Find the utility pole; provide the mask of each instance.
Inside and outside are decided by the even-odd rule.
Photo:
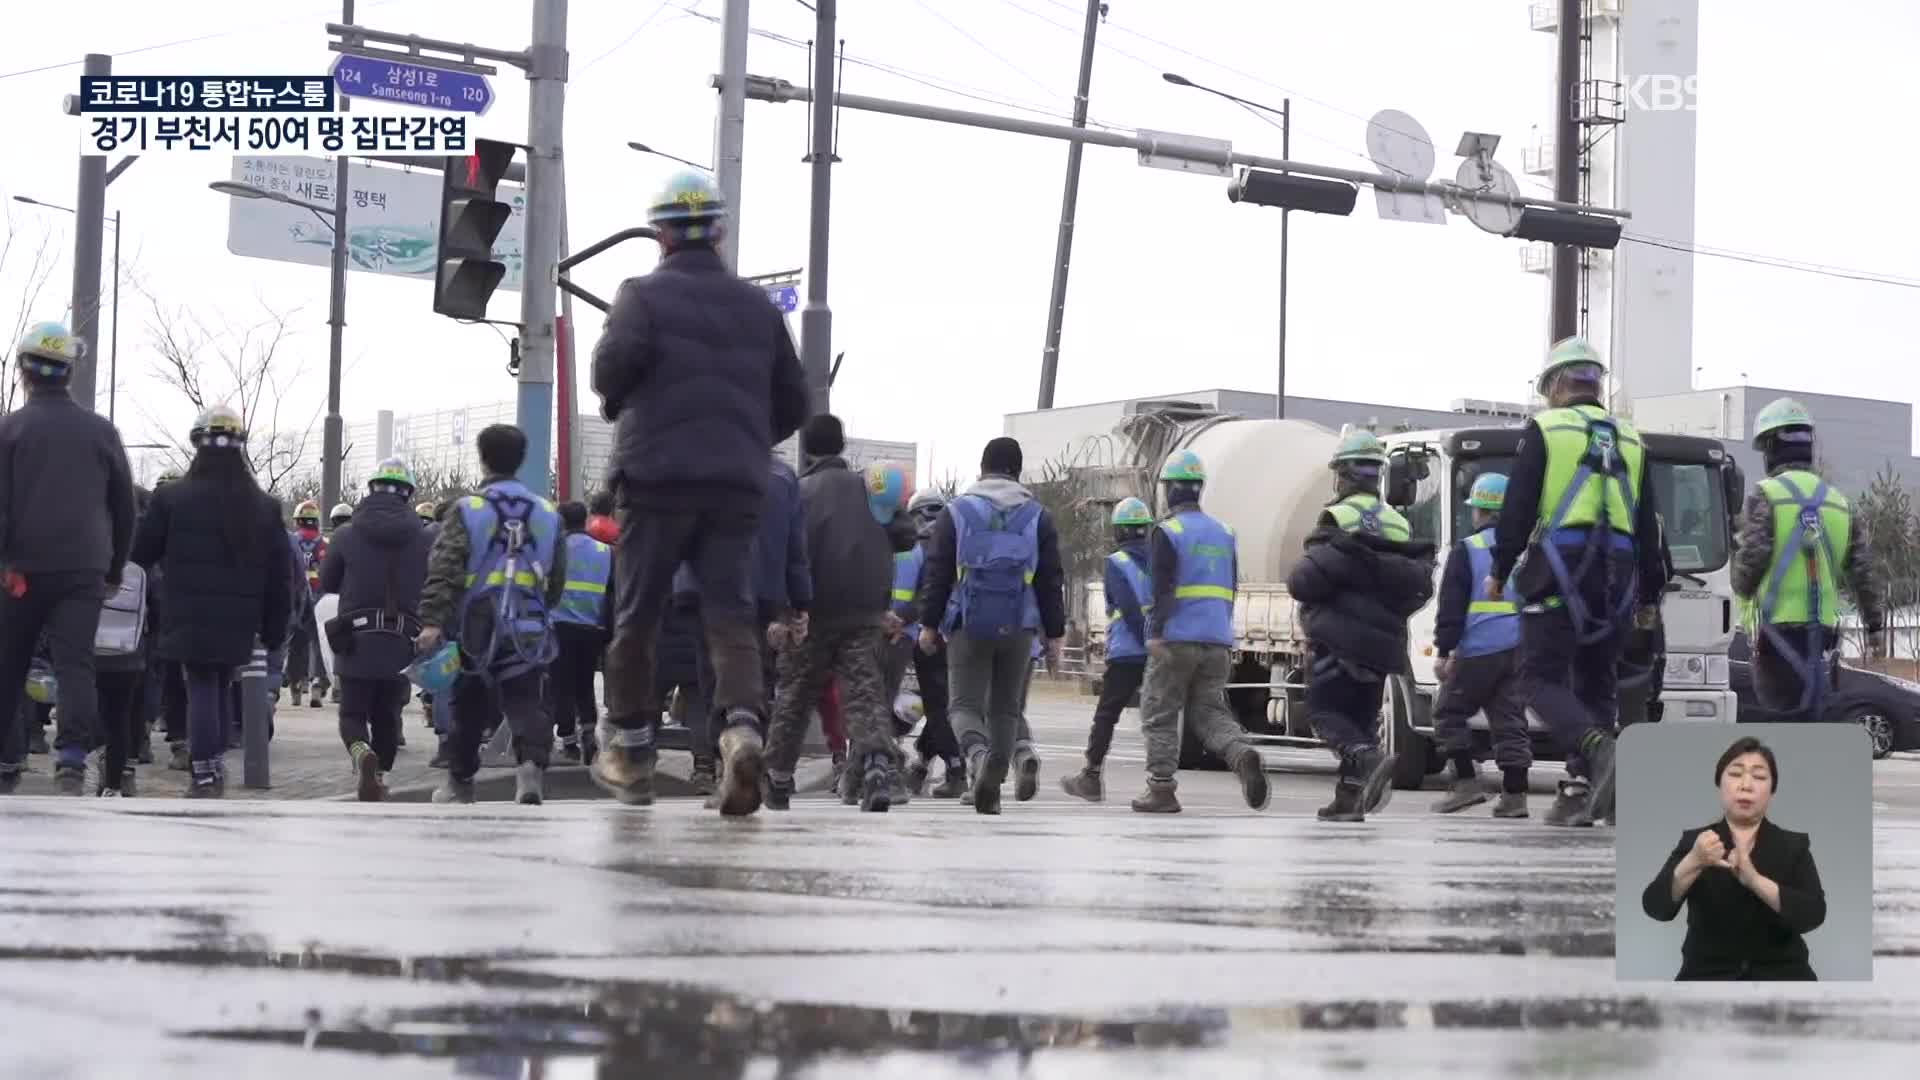
[[[1585,30],[1583,0],[1561,0],[1557,33],[1558,56],[1555,123],[1555,200],[1569,204],[1579,200],[1579,175],[1584,159],[1578,116],[1580,103],[1581,47]],[[1557,341],[1578,333],[1577,299],[1582,249],[1563,244],[1554,246],[1551,286],[1551,341]]]
[[[70,384],[72,397],[83,407],[92,411],[96,403],[97,363],[99,333],[100,285],[107,176],[105,155],[83,154],[80,159],[76,199],[75,250],[70,307],[73,333],[84,343],[83,353],[75,365]],[[87,54],[83,61],[83,76],[106,76],[111,74],[111,55]]]
[[[1283,207],[1281,216],[1277,376],[1275,419],[1285,419],[1288,324],[1289,228],[1291,209]],[[1290,158],[1290,98],[1283,98],[1281,111],[1282,125],[1282,158]]]
[[[528,454],[517,478],[542,496],[549,490],[549,457],[554,410],[555,306],[554,274],[558,259],[562,188],[562,131],[568,61],[566,46],[567,0],[535,0],[528,72],[529,88],[528,155],[522,288],[522,321],[517,423],[528,439]]]
[[[811,197],[809,255],[806,270],[806,300],[801,313],[802,361],[815,413],[830,412],[831,312],[827,297],[830,227],[831,166],[834,161],[834,137],[836,0],[817,0],[815,44],[813,51],[812,134],[810,151],[806,160],[811,164]]]
[[[339,504],[343,461],[343,420],[341,414],[341,393],[343,369],[344,310],[349,249],[348,238],[348,218],[349,156],[343,152],[335,156],[335,192],[330,266],[329,323],[330,336],[329,345],[327,411],[323,421],[322,509]],[[342,0],[343,22],[351,26],[354,21],[354,0]],[[349,100],[345,94],[336,94],[338,107],[343,114],[348,110]]]
[[[727,214],[726,234],[722,246],[722,255],[730,271],[738,273],[744,139],[745,87],[749,36],[748,0],[726,0],[722,18],[722,47],[719,109],[713,158],[717,182]]]
[[[1037,408],[1047,410],[1053,407],[1076,210],[1083,151],[1083,143],[1069,143],[1061,214],[1058,233]],[[1071,127],[1085,129],[1087,119],[1091,77],[1098,24],[1107,7],[1103,0],[1088,0]]]

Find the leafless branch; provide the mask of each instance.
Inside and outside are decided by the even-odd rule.
[[[9,347],[22,336],[29,325],[46,317],[39,309],[42,294],[59,263],[58,249],[54,242],[54,231],[44,226],[34,231],[20,226],[9,210],[6,219],[4,240],[0,242],[0,275],[4,274],[10,263],[24,258],[19,298],[6,343]],[[16,403],[17,381],[9,377],[0,381],[0,414],[10,411]]]

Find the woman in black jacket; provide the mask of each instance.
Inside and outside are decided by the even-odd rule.
[[[286,637],[291,595],[284,539],[276,505],[257,486],[244,450],[247,436],[241,416],[222,405],[203,412],[189,435],[196,454],[185,478],[157,490],[138,526],[130,560],[151,571],[158,567],[159,618],[155,652],[163,660],[178,663],[184,670],[192,782],[188,797],[219,797],[225,793],[224,751],[237,720],[229,687],[238,669],[250,661],[258,642],[279,642]]]
[[[1736,740],[1718,760],[1715,776],[1726,816],[1714,824],[1686,831],[1642,896],[1645,914],[1659,921],[1671,921],[1685,904],[1689,923],[1677,980],[1816,980],[1803,936],[1824,923],[1826,902],[1807,834],[1782,829],[1766,818],[1767,809],[1780,781],[1773,751],[1750,735]]]

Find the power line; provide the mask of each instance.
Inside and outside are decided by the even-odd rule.
[[[1666,241],[1655,238],[1624,234],[1621,240],[1646,246],[1688,254],[1722,259],[1846,280],[1887,285],[1920,290],[1920,279],[1909,278],[1856,269],[1805,263],[1778,257]]]
[[[913,0],[915,5],[973,44],[994,59],[1052,97],[1065,97],[1020,66],[1014,63],[930,5],[924,0]]]
[[[600,54],[581,67],[578,74],[582,75],[599,63],[623,49],[642,33],[668,6],[671,0],[661,0],[648,15],[624,38],[611,48]]]

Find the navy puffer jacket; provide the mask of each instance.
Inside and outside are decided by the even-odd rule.
[[[1302,623],[1309,640],[1340,658],[1375,672],[1398,673],[1408,668],[1408,618],[1428,602],[1434,593],[1435,546],[1429,541],[1396,542],[1375,536],[1323,526],[1307,537],[1304,554],[1289,574],[1288,587],[1293,599],[1302,605]]]

